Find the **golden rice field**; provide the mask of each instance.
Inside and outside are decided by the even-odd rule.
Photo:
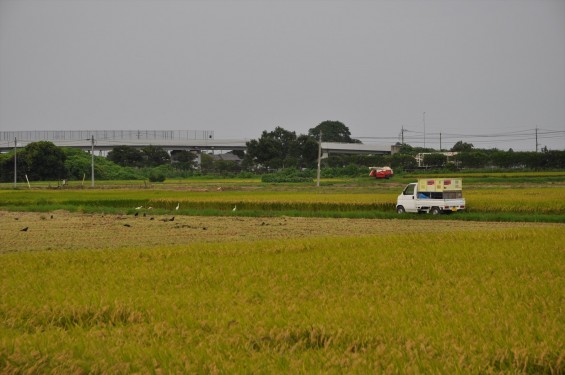
[[[565,373],[565,224],[560,224],[306,218],[298,217],[181,216],[168,213],[136,216],[129,214],[0,211],[0,373],[14,374],[25,373],[360,373],[536,373],[559,374]]]
[[[464,184],[468,212],[430,219],[429,215],[396,215],[392,209],[404,182],[341,183],[337,180],[318,189],[305,185],[268,185],[249,180],[229,182],[210,180],[200,183],[181,181],[145,188],[124,184],[98,189],[0,189],[0,374],[246,373],[527,374],[565,374],[565,186],[559,179],[562,173],[538,175],[530,172],[507,181],[505,175],[489,174],[490,181]],[[517,219],[529,222],[503,222]]]
[[[529,213],[527,212],[565,214],[565,187],[548,187],[546,188],[540,188],[496,189],[490,188],[471,190],[465,191],[465,196],[470,205],[470,210],[487,212],[491,210],[506,212],[518,212]]]

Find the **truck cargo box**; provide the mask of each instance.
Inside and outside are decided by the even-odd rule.
[[[462,189],[462,178],[439,178],[431,179],[418,179],[418,191],[423,192],[438,192],[461,191]]]

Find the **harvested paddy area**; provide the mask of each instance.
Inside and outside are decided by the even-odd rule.
[[[136,215],[119,215],[72,213],[65,211],[56,211],[49,213],[21,212],[12,212],[0,211],[0,253],[26,251],[135,248],[147,248],[155,246],[179,246],[197,243],[203,243],[287,239],[308,237],[349,236],[382,236],[405,233],[442,233],[460,231],[480,231],[499,230],[504,228],[565,227],[559,224],[451,221],[354,219],[287,217],[242,217],[232,216],[226,217],[157,215],[142,213]]]

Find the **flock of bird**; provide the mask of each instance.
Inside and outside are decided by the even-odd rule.
[[[169,218],[165,218],[161,219],[161,221],[166,222],[173,222],[175,219],[174,215],[173,217]],[[26,232],[27,232],[29,228],[28,226],[27,226],[23,228],[19,231]],[[174,208],[177,212],[180,208],[180,202],[178,202],[175,208]],[[138,211],[143,209],[144,207],[142,204],[141,206],[135,207],[135,211],[136,209]],[[233,209],[232,210],[233,212],[237,211],[237,205],[234,205]],[[154,208],[150,206],[149,206],[145,209],[150,210]],[[131,227],[131,225],[129,224],[124,224],[125,227]],[[137,212],[133,215],[136,217],[140,214]],[[151,216],[150,220],[154,220],[153,216],[152,218]],[[144,218],[146,215],[146,213],[143,213]],[[51,215],[51,219],[53,219],[53,215]],[[15,219],[18,220],[18,218]]]
[[[174,215],[173,217],[160,219],[161,221],[166,222],[173,222],[175,219]],[[180,203],[179,201],[174,209],[177,212],[180,208]],[[143,204],[142,206],[135,207],[135,210],[140,210],[144,208]],[[237,205],[235,205],[232,209],[233,212],[237,211]],[[124,226],[128,227],[132,227],[131,226],[130,224],[124,224]],[[149,206],[145,209],[150,210],[153,208]],[[137,212],[133,215],[137,217],[139,213]],[[150,220],[154,220],[153,216],[152,218],[151,216]],[[146,213],[143,213],[144,218],[146,215]]]
[[[180,202],[178,202],[176,207],[175,208],[176,211],[178,211],[180,207]],[[134,210],[140,210],[144,208],[144,206],[139,206],[134,208],[136,209]],[[237,205],[234,205],[232,211],[237,211]],[[153,209],[154,208],[150,206],[146,208],[149,210]]]

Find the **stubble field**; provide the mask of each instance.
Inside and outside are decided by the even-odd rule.
[[[431,236],[440,236],[445,233],[455,232],[476,231],[488,232],[512,228],[517,230],[532,227],[529,223],[433,221],[395,220],[314,218],[295,217],[179,216],[174,213],[157,215],[142,213],[137,216],[123,214],[86,214],[55,211],[48,213],[24,212],[0,212],[0,253],[12,252],[109,249],[184,246],[203,242],[212,243],[296,239],[315,237],[353,237],[366,236],[376,241],[390,235],[426,233]],[[565,228],[565,226],[547,224],[533,226],[537,228]]]

